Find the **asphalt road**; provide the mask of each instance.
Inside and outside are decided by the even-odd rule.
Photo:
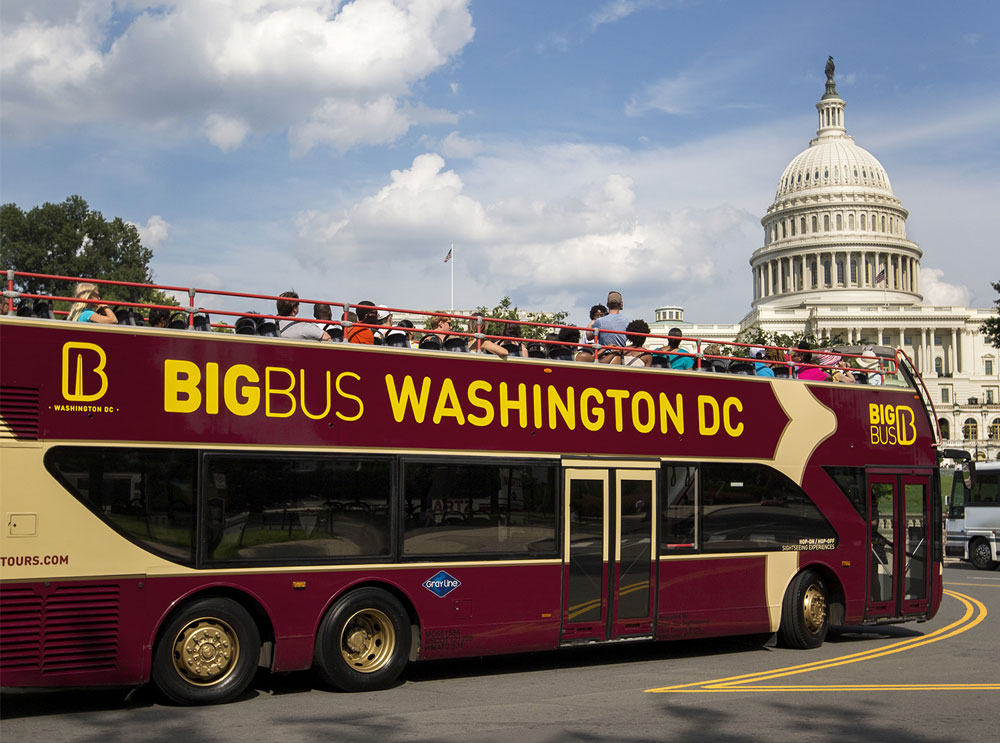
[[[151,689],[8,692],[0,697],[0,739],[7,741],[191,742],[196,741],[469,741],[529,743],[543,742],[750,741],[913,741],[923,743],[996,740],[1000,713],[1000,571],[984,572],[951,562],[945,569],[947,598],[933,622],[845,632],[812,652],[767,647],[762,637],[655,644],[633,644],[497,658],[411,664],[396,688],[368,694],[342,694],[323,689],[310,674],[259,677],[250,693],[232,704],[202,708],[167,706]]]

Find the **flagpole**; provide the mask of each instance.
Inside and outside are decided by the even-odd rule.
[[[454,254],[454,243],[451,242],[449,254],[451,257],[451,275],[450,308],[450,312],[454,313],[454,267],[455,263]]]

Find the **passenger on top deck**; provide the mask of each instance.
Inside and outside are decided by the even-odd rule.
[[[168,327],[170,319],[170,311],[162,308],[150,308],[147,322],[150,327],[160,328],[164,328]]]
[[[629,333],[636,333],[644,335],[632,335],[628,336],[629,350],[624,353],[623,365],[628,366],[650,366],[652,362],[652,354],[643,347],[646,340],[644,336],[649,334],[650,329],[647,323],[641,319],[637,319],[630,322],[625,330]]]
[[[494,341],[489,339],[478,339],[473,336],[467,338],[469,351],[475,353],[491,353],[503,359],[507,359],[509,351]],[[485,316],[482,312],[475,311],[469,321],[469,328],[468,332],[472,334],[479,333],[488,334],[487,324],[484,320]]]
[[[883,383],[883,376],[879,371],[881,366],[878,358],[872,349],[868,348],[863,351],[861,358],[857,359],[860,368],[862,373],[867,373],[867,377],[866,384],[874,386],[881,386]]]
[[[623,347],[627,345],[627,337],[625,333],[629,321],[621,313],[623,306],[623,299],[621,294],[615,290],[608,293],[607,306],[610,313],[594,320],[593,327],[596,332],[596,342],[598,346],[616,346]],[[598,360],[602,363],[621,363],[621,352],[613,349],[603,349],[598,352]]]
[[[323,341],[331,340],[330,335],[324,331],[316,324],[309,322],[298,321],[291,319],[282,319],[277,322],[279,336],[283,338]],[[300,297],[293,289],[282,293],[276,302],[277,314],[283,318],[294,318],[299,312],[299,301],[293,301]]]
[[[608,308],[604,305],[598,304],[591,307],[589,314],[590,321],[587,326],[586,337],[588,343],[595,344],[595,333],[593,329],[594,322],[595,320],[608,314]]]
[[[755,374],[758,376],[771,377],[775,376],[774,371],[768,363],[765,363],[764,358],[773,361],[779,360],[776,349],[765,349],[762,347],[756,346],[751,348],[749,354],[754,363]]]
[[[581,333],[579,329],[568,327],[559,329],[558,338],[559,342],[579,344],[581,340]],[[593,362],[594,358],[593,350],[590,345],[580,345],[572,348],[573,356],[573,360],[584,362]]]
[[[793,371],[795,378],[812,381],[827,381],[828,377],[824,370],[814,366],[800,366],[800,365],[813,363],[813,359],[811,351],[811,345],[807,341],[801,340],[793,351],[791,359],[794,364]]]
[[[527,352],[521,339],[523,335],[523,329],[519,323],[507,323],[504,328],[503,335],[509,338],[519,339],[506,341],[502,345],[507,348],[509,354],[516,356],[527,357]]]
[[[78,301],[72,305],[67,317],[68,321],[92,322],[106,324],[117,324],[118,320],[113,311],[106,305]],[[75,289],[74,296],[78,299],[100,300],[100,291],[96,285],[88,282],[79,282]]]
[[[669,330],[667,334],[670,338],[667,345],[656,350],[667,353],[668,362],[671,369],[688,370],[692,369],[694,365],[694,355],[688,352],[679,350],[682,334],[680,328],[674,327]]]
[[[344,338],[351,343],[374,345],[375,343],[373,328],[352,325],[347,331]],[[357,310],[357,314],[358,322],[373,325],[377,323],[378,317],[378,311],[373,302],[368,300],[360,301]]]

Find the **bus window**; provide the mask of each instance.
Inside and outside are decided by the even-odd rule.
[[[697,490],[697,467],[684,465],[663,465],[661,474],[662,478],[663,526],[661,542],[661,555],[687,548],[692,550],[697,544],[696,526]]]
[[[765,465],[740,463],[707,463],[701,466],[701,548],[707,552],[789,549],[833,549],[836,544],[836,533],[804,491],[783,474]]]
[[[406,461],[403,470],[404,514],[405,521],[403,555],[513,555],[554,556],[556,552],[556,499],[557,466],[552,464],[473,463]]]
[[[168,559],[187,565],[194,563],[194,498],[196,478],[196,452],[188,450],[104,447],[56,447],[48,452],[45,462],[50,472],[76,497],[104,520],[137,544]]]
[[[301,562],[328,561],[335,558],[388,556],[390,552],[389,504],[391,483],[391,461],[387,459],[334,456],[245,455],[211,454],[205,456],[203,482],[206,516],[207,560],[211,562],[295,560]]]
[[[866,480],[866,473],[864,467],[846,467],[824,466],[823,468],[835,482],[862,519],[866,519],[866,498],[865,494]]]

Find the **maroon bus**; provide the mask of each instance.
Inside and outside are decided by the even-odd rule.
[[[347,691],[377,689],[393,683],[408,661],[552,649],[577,644],[773,633],[792,647],[818,647],[830,626],[928,620],[936,613],[942,594],[942,537],[935,418],[913,368],[902,353],[883,353],[880,384],[851,384],[704,371],[700,344],[691,371],[413,348],[299,340],[195,330],[193,302],[178,329],[141,327],[141,312],[127,313],[119,325],[14,316],[0,317],[0,486],[7,525],[0,536],[0,686],[11,687],[154,684],[182,705],[221,702],[244,693],[260,665],[279,673],[315,668],[326,683]],[[470,331],[468,338],[514,339]]]

